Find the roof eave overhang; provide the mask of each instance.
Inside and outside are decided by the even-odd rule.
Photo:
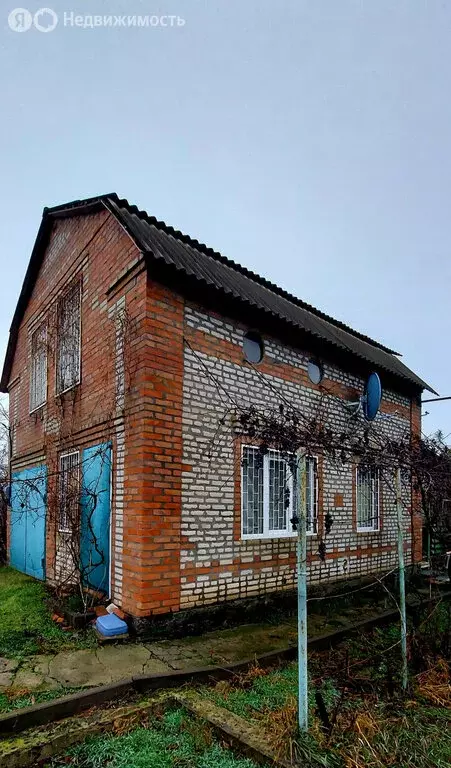
[[[198,284],[202,286],[202,294],[204,298],[207,292],[212,296],[221,295],[236,307],[240,306],[271,318],[284,325],[292,331],[303,334],[308,338],[318,341],[319,337],[307,329],[290,322],[284,318],[256,305],[252,305],[247,301],[242,300],[200,278],[193,275],[188,275],[182,270],[173,265],[169,265],[151,251],[141,251],[146,261],[148,271],[154,277],[159,277],[166,280],[177,279],[182,281],[183,286]],[[366,358],[353,352],[337,343],[333,345],[321,338],[320,343],[334,346],[336,350],[340,350],[345,354],[360,360],[369,369],[388,374],[399,382],[399,387],[405,391],[415,391],[419,396],[424,389],[436,395],[438,393],[428,384],[412,373],[412,378],[402,375],[382,366],[377,366]]]

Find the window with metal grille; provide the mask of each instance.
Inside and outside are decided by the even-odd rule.
[[[318,462],[316,457],[311,457],[306,457],[306,501],[307,523],[307,534],[313,534],[317,533],[318,521],[318,498],[319,494],[318,489]]]
[[[242,534],[244,538],[275,537],[293,534],[291,521],[293,506],[293,478],[287,457],[275,450],[269,450],[264,456],[257,447],[243,446],[242,453],[242,482],[241,486],[242,504]],[[307,457],[306,501],[307,505],[307,529],[309,533],[317,533],[318,493],[317,460],[313,457]]]
[[[80,330],[81,312],[81,284],[77,283],[71,287],[58,303],[58,339],[57,362],[57,393],[60,394],[78,384],[80,380],[81,334]]]
[[[80,482],[79,451],[71,452],[60,456],[59,498],[59,511],[58,530],[61,532],[68,532],[73,533],[78,529],[79,512]]]
[[[356,470],[356,489],[357,523],[357,530],[362,531],[375,531],[379,529],[380,515],[380,482],[379,469],[376,467],[363,467],[359,466]]]
[[[31,341],[31,368],[30,391],[30,413],[45,404],[47,397],[47,328],[44,323],[32,334]]]

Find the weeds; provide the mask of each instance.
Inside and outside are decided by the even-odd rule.
[[[220,684],[204,693],[218,704],[238,714],[261,724],[264,733],[278,756],[297,761],[301,764],[336,768],[451,768],[451,686],[450,663],[436,654],[448,645],[448,607],[440,604],[433,612],[420,617],[415,628],[415,643],[410,646],[410,664],[419,671],[411,678],[409,696],[407,700],[400,687],[399,670],[399,626],[392,626],[355,638],[330,651],[311,654],[309,664],[311,675],[309,690],[309,734],[299,734],[297,724],[297,664],[270,671],[253,669],[248,677]]]
[[[449,664],[440,658],[433,666],[416,676],[415,682],[417,686],[418,694],[421,698],[434,705],[445,707],[451,709],[451,677]]]

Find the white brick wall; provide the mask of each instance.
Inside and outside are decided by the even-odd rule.
[[[184,357],[183,462],[193,468],[183,474],[182,495],[182,535],[186,543],[181,553],[182,574],[182,608],[290,588],[294,585],[295,571],[293,561],[297,539],[234,540],[234,479],[240,469],[235,458],[231,413],[238,405],[245,408],[253,405],[263,410],[278,405],[278,395],[307,414],[314,414],[319,395],[310,387],[265,374],[227,359],[227,352],[218,352],[218,357],[191,349],[186,344]],[[385,486],[383,492],[383,524],[381,532],[357,533],[352,528],[352,466],[338,467],[325,458],[323,476],[323,512],[330,510],[334,521],[331,533],[327,538],[327,553],[337,552],[323,563],[315,554],[319,543],[316,536],[309,537],[308,546],[314,556],[310,566],[310,581],[323,582],[391,568],[396,564],[396,551],[358,554],[357,549],[394,547],[396,530],[394,493]],[[188,306],[185,311],[185,326],[241,347],[244,328]],[[265,336],[265,359],[306,371],[309,356]],[[331,365],[324,359],[324,379],[363,390],[364,380]],[[381,419],[381,427],[398,437],[410,431],[410,421],[400,414]],[[328,399],[335,429],[342,430],[349,416],[340,398],[332,395]],[[384,400],[398,406],[410,407],[409,398],[384,390]],[[343,494],[343,508],[334,508],[335,493]],[[410,517],[406,514],[406,535],[410,542]],[[209,573],[212,561],[219,564]],[[195,575],[193,569],[205,569]]]

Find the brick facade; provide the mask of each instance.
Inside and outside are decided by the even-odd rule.
[[[311,384],[307,374],[308,355],[287,346],[275,339],[265,338],[265,357],[259,365],[252,367],[243,359],[242,342],[246,326],[207,312],[194,305],[187,305],[185,313],[184,411],[183,460],[189,467],[183,474],[181,581],[181,606],[189,607],[292,588],[295,580],[296,538],[241,540],[241,463],[231,419],[234,410],[252,405],[264,410],[284,400],[301,409],[307,415],[313,412],[321,391],[331,394],[333,427],[341,432],[348,416],[341,399],[363,391],[364,380],[340,370],[324,361],[325,376],[321,385]],[[330,511],[334,521],[328,540],[325,563],[317,555],[318,535],[308,535],[310,582],[318,583],[390,569],[396,564],[396,535],[395,496],[392,488],[382,487],[381,523],[379,532],[364,533],[356,531],[355,468],[348,466],[339,469],[320,456],[319,487],[319,535],[325,510]],[[385,391],[381,412],[386,415],[385,428],[391,435],[400,437],[411,432],[411,400],[393,391]],[[408,507],[405,514],[406,544],[410,555],[412,551],[412,522],[409,512],[411,500],[407,499]],[[418,539],[419,521],[414,517],[414,528]],[[414,413],[418,429],[418,407]]]
[[[46,546],[46,576],[51,581],[61,581],[70,570],[65,535],[57,533],[56,508],[58,493],[58,459],[61,453],[85,448],[109,440],[113,446],[113,490],[112,507],[111,594],[122,603],[123,533],[123,510],[127,499],[123,489],[127,463],[132,460],[127,455],[125,440],[126,428],[124,390],[138,363],[133,348],[133,335],[139,334],[139,325],[145,323],[147,282],[145,271],[139,271],[140,255],[135,245],[108,212],[64,219],[54,223],[46,253],[20,328],[9,388],[11,425],[13,434],[12,471],[45,462],[49,471]],[[63,395],[57,395],[55,374],[56,306],[58,300],[72,281],[80,281],[82,290],[81,313],[81,383]],[[47,374],[47,401],[44,406],[30,414],[30,382],[31,334],[44,320],[48,325]],[[124,350],[124,333],[120,333],[120,320],[126,310],[127,315],[129,351]],[[128,275],[122,282],[116,280],[121,274]]]
[[[124,576],[123,609],[137,616],[145,616],[180,609],[180,539],[182,452],[183,323],[183,300],[171,291],[149,280],[147,287],[147,299],[145,323],[139,340],[141,365],[132,386],[133,404],[128,409],[125,439],[126,459],[124,537]]]
[[[296,537],[247,540],[241,538],[241,446],[232,421],[238,407],[271,407],[281,397],[310,414],[321,393],[326,392],[333,409],[334,428],[342,429],[348,416],[342,402],[362,392],[363,379],[324,361],[324,379],[320,386],[312,384],[307,374],[308,354],[265,334],[265,358],[255,368],[245,362],[241,345],[247,325],[208,310],[182,297],[180,288],[169,288],[148,274],[142,257],[130,236],[107,210],[56,220],[31,297],[21,323],[9,385],[13,470],[47,463],[49,478],[46,547],[46,577],[60,581],[68,564],[68,547],[56,524],[58,458],[63,451],[78,450],[109,440],[112,445],[111,556],[111,598],[137,618],[294,587]],[[319,456],[319,535],[322,531],[324,514],[329,510],[334,520],[324,563],[317,557],[318,535],[308,536],[310,581],[319,583],[388,569],[396,564],[395,497],[392,489],[383,487],[381,530],[369,533],[357,532],[355,521],[355,471],[350,465],[341,469]],[[81,332],[81,383],[63,395],[55,395],[55,304],[72,281],[80,281],[82,293]],[[47,404],[29,414],[31,334],[45,320],[49,324]],[[384,427],[394,436],[420,434],[419,402],[393,390],[383,390]],[[405,516],[408,555],[421,558],[421,520],[414,491]]]

